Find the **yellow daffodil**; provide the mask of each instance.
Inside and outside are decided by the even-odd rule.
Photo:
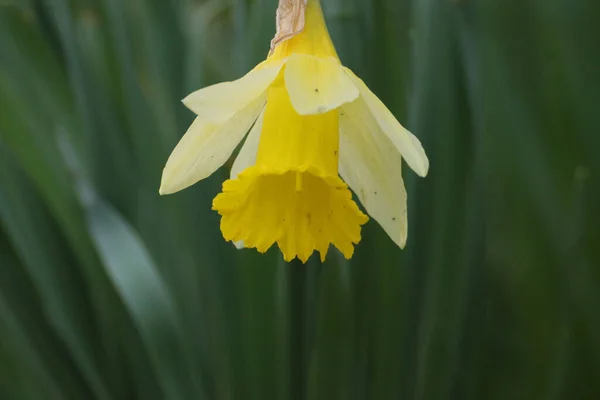
[[[239,80],[211,86],[193,93],[183,101],[198,116],[171,155],[163,172],[160,194],[168,194],[181,190],[209,176],[226,162],[240,142],[248,135],[232,167],[230,179],[224,182],[222,192],[213,200],[213,207],[221,216],[221,231],[226,240],[264,253],[276,242],[288,262],[297,256],[304,263],[316,249],[324,260],[331,243],[349,259],[361,237],[361,226],[369,219],[354,202],[348,186],[352,189],[370,216],[378,222],[397,245],[404,247],[407,236],[406,193],[401,174],[402,157],[419,176],[427,175],[429,163],[419,140],[403,127],[386,107],[359,78],[341,64],[326,27],[319,0],[280,0],[277,23],[278,31],[268,58]]]

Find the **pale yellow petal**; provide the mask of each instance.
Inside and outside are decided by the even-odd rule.
[[[293,54],[288,60],[285,69],[285,83],[293,106],[298,114],[303,115],[320,114],[336,108],[357,98],[359,94],[358,89],[346,73],[338,60],[332,57],[326,57],[322,58],[304,54]]]
[[[206,122],[198,116],[171,154],[163,171],[160,194],[170,194],[183,189],[209,176],[227,161],[236,147],[243,138],[257,118],[266,101],[266,93],[263,93],[223,123]]]
[[[398,149],[408,164],[418,175],[423,177],[427,175],[429,167],[429,161],[422,146],[420,141],[410,132],[401,125],[391,112],[376,95],[373,94],[363,81],[354,74],[351,70],[344,68],[349,77],[351,78],[360,91],[360,95],[364,100],[365,106],[372,114],[381,129],[390,140],[393,145]]]
[[[369,215],[378,222],[394,242],[402,248],[406,245],[407,233],[407,197],[401,172],[402,158],[400,154],[388,137],[384,134],[366,106],[363,98],[360,98],[343,106],[340,111],[340,156],[339,161],[340,175],[357,196]]]
[[[259,145],[261,131],[262,131],[264,115],[264,108],[247,136],[243,145],[233,164],[230,174],[230,179],[235,179],[238,175],[241,172],[247,168],[255,164]]]
[[[190,94],[183,101],[184,105],[204,120],[214,122],[221,122],[226,120],[243,108],[259,96],[262,95],[277,76],[285,61],[279,61],[262,63],[240,79],[230,82],[225,82],[206,87]]]

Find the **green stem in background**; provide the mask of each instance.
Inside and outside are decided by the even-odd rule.
[[[308,265],[303,265],[299,260],[294,260],[288,265],[289,269],[288,291],[289,297],[289,319],[290,329],[289,333],[290,343],[289,349],[290,353],[290,400],[304,400],[306,387],[306,342],[305,337],[306,295],[307,271]]]

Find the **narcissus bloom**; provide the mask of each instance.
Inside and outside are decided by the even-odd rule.
[[[331,243],[349,259],[361,237],[361,226],[369,219],[354,202],[349,188],[353,190],[368,214],[379,223],[397,245],[404,248],[407,236],[406,193],[401,174],[402,158],[420,176],[427,175],[429,162],[419,140],[403,127],[386,107],[359,78],[341,64],[326,27],[319,0],[280,0],[277,22],[278,31],[268,58],[239,80],[211,86],[193,93],[183,101],[198,116],[171,155],[163,172],[160,194],[168,194],[181,190],[209,176],[227,161],[240,142],[248,135],[232,167],[230,179],[224,182],[222,192],[213,200],[213,207],[221,216],[221,231],[226,240],[265,252],[276,242],[288,262],[297,256],[304,263],[316,249],[324,260]]]

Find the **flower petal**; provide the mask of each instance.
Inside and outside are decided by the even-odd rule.
[[[260,140],[260,137],[263,125],[264,113],[264,108],[263,110],[254,124],[233,164],[230,174],[230,179],[235,179],[238,175],[241,172],[247,168],[255,164]]]
[[[269,86],[277,76],[286,60],[281,60],[276,62],[263,62],[243,77],[235,81],[216,84],[199,90],[188,95],[183,101],[184,105],[204,120],[214,122],[221,122],[225,121],[263,93]]]
[[[401,173],[402,161],[401,155],[381,129],[369,110],[363,98],[360,98],[343,106],[340,111],[340,156],[339,163],[340,175],[357,196],[369,215],[378,222],[395,243],[402,248],[406,245],[407,233],[407,197]]]
[[[371,92],[363,81],[347,68],[343,68],[358,88],[361,96],[381,129],[387,136],[402,155],[408,164],[419,176],[423,177],[427,175],[429,167],[429,161],[419,140],[410,132],[401,125],[391,112],[376,95]]]
[[[236,147],[243,138],[257,118],[266,101],[266,91],[223,123],[209,122],[197,117],[171,154],[163,171],[161,186],[159,192],[163,194],[170,194],[183,189],[209,176],[227,161]]]
[[[359,94],[357,87],[347,75],[338,60],[332,57],[326,57],[322,58],[304,54],[293,54],[288,60],[285,69],[285,83],[293,106],[298,114],[303,115],[320,114],[336,108],[357,98]]]

